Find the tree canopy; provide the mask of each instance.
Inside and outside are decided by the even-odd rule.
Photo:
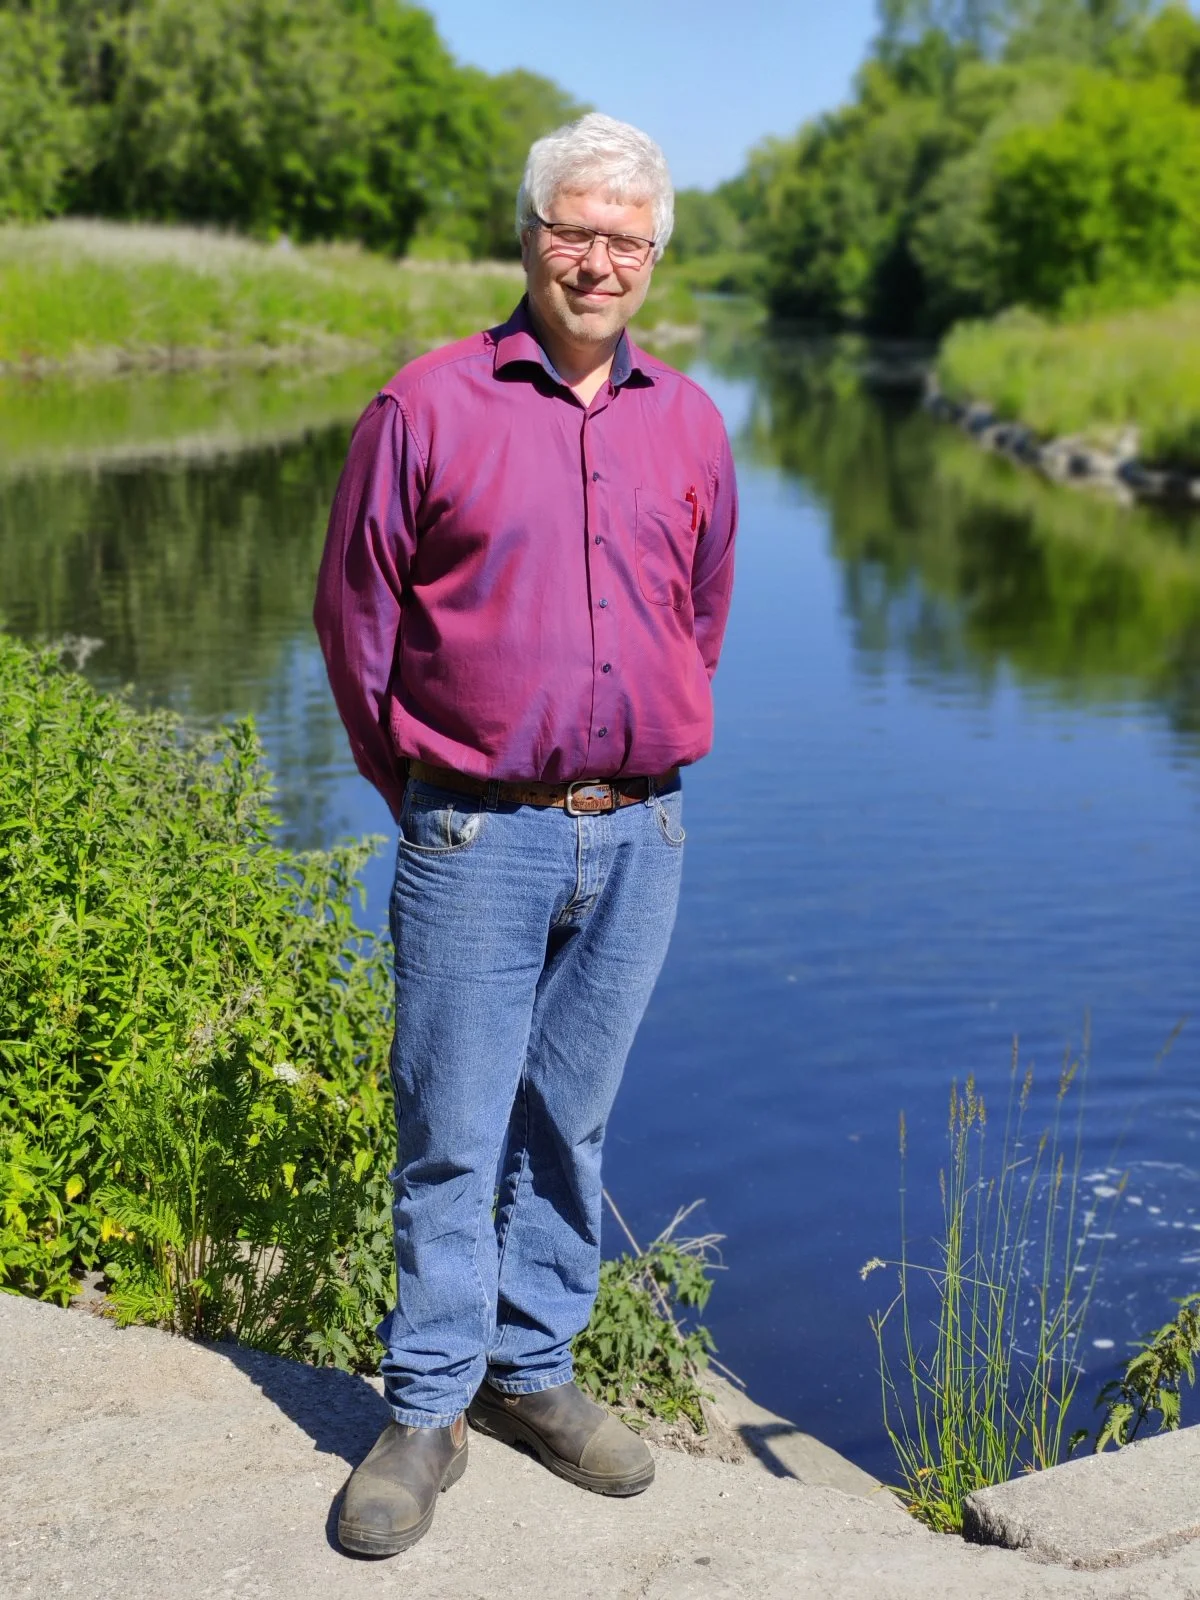
[[[765,291],[774,314],[897,334],[937,333],[959,317],[987,315],[1016,302],[1049,312],[1153,297],[1200,278],[1200,223],[1194,202],[1200,170],[1200,23],[1182,3],[1155,7],[1149,0],[880,0],[880,31],[857,80],[853,102],[806,124],[791,138],[767,140],[752,153],[739,183],[750,200],[744,242],[766,258]]]
[[[283,232],[300,239],[357,238],[380,250],[467,255],[513,254],[511,207],[531,139],[584,110],[552,82],[526,71],[492,76],[457,65],[426,12],[401,0],[0,0],[0,216],[32,217],[67,212],[146,220],[212,222],[267,236]]]

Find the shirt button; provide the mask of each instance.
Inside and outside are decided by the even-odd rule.
[[[611,663],[606,662],[602,666],[602,672],[606,674],[611,671]]]
[[[594,538],[594,544],[598,546],[603,544],[603,540],[602,536],[596,535]]]
[[[592,481],[594,482],[599,481],[600,475],[598,471],[593,471],[592,476]]]
[[[603,726],[597,730],[599,738],[607,736],[608,731],[607,727]]]
[[[602,609],[607,608],[609,601],[605,598],[601,598],[599,601],[599,607]]]

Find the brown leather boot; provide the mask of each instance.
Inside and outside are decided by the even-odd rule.
[[[630,1496],[644,1491],[654,1479],[654,1462],[645,1444],[626,1426],[586,1397],[572,1382],[528,1395],[508,1395],[483,1383],[468,1410],[469,1423],[479,1431],[510,1443],[526,1443],[552,1472],[581,1487],[610,1496]]]
[[[458,1480],[467,1469],[468,1441],[465,1414],[460,1414],[450,1426],[439,1428],[415,1428],[390,1421],[366,1458],[353,1472],[347,1484],[339,1514],[338,1539],[346,1551],[383,1557],[409,1549],[429,1530],[439,1493]]]

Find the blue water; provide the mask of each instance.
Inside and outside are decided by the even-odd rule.
[[[1146,659],[1111,676],[1032,668],[974,626],[971,593],[936,585],[895,529],[878,522],[879,559],[848,538],[831,505],[870,461],[834,479],[772,464],[785,452],[763,448],[761,380],[699,368],[727,417],[740,459],[742,526],[735,604],[717,684],[715,752],[686,777],[686,882],[673,947],[629,1064],[608,1140],[607,1181],[635,1232],[647,1240],[684,1204],[703,1199],[688,1227],[724,1234],[722,1271],[706,1317],[723,1357],[759,1399],[877,1471],[887,1468],[869,1315],[889,1299],[894,1282],[885,1272],[860,1280],[863,1262],[898,1253],[899,1115],[905,1115],[911,1253],[932,1260],[950,1083],[972,1073],[997,1111],[1007,1090],[1013,1039],[1037,1076],[1032,1118],[1046,1119],[1062,1059],[1090,1038],[1084,1171],[1106,1238],[1082,1392],[1094,1394],[1131,1338],[1171,1315],[1170,1297],[1200,1288],[1200,1030],[1187,1024],[1162,1062],[1155,1060],[1175,1026],[1198,1009],[1200,936],[1200,676],[1172,667],[1195,649],[1192,619],[1147,632]],[[68,588],[50,619],[31,591],[3,596],[11,625],[97,632],[146,695],[219,713],[255,710],[278,769],[289,837],[313,845],[346,833],[391,832],[385,807],[351,768],[307,621],[308,581],[341,448],[341,437],[264,456],[253,528],[299,570],[295,604],[238,611],[255,562],[240,545],[225,629],[216,623],[182,668],[168,644],[137,657],[136,554],[113,546],[135,474],[88,494],[44,482],[45,504],[61,504],[65,546],[96,555],[93,578]],[[142,487],[185,473],[202,523],[212,484],[229,466],[140,468]],[[390,865],[383,855],[367,871],[367,919],[383,919]],[[235,565],[217,527],[203,571]],[[0,558],[14,536],[12,499],[0,496]],[[253,628],[273,645],[249,658],[239,644]],[[196,596],[170,594],[182,628]],[[919,509],[925,485],[906,486]]]

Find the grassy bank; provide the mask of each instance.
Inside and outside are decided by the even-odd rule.
[[[235,363],[264,365],[304,359],[332,367],[381,351],[408,352],[496,323],[509,314],[524,283],[519,264],[394,261],[348,246],[265,246],[231,235],[193,229],[64,220],[37,226],[0,228],[0,371],[109,373],[127,368],[179,367]],[[668,277],[657,281],[638,324],[639,336],[663,344],[690,331],[691,297]]]
[[[953,330],[942,347],[936,371],[945,391],[957,398],[986,400],[1002,417],[1023,422],[1044,437],[1078,435],[1109,446],[1127,428],[1138,429],[1140,458],[1147,463],[1200,470],[1200,294],[1191,291],[1159,307],[1102,313],[1076,320],[1053,322],[1015,311],[990,322],[964,323]]]
[[[508,264],[454,265],[392,262],[349,246],[269,247],[231,236],[189,229],[87,222],[62,222],[0,229],[0,362],[11,368],[42,370],[58,367],[103,371],[129,366],[194,365],[232,359],[263,363],[304,355],[332,363],[380,349],[455,337],[506,315],[520,291],[520,271]]]

